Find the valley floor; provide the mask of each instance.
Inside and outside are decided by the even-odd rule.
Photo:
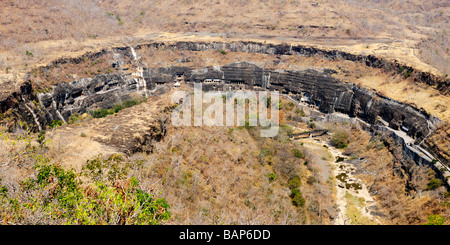
[[[356,169],[352,164],[343,162],[348,158],[342,154],[343,151],[334,147],[325,137],[311,138],[307,138],[296,140],[299,142],[307,149],[314,152],[326,151],[330,156],[328,160],[329,165],[324,167],[330,169],[333,180],[333,190],[338,212],[334,220],[333,224],[338,225],[361,224],[365,225],[370,224],[383,224],[381,218],[373,216],[370,209],[374,208],[378,211],[377,203],[369,193],[368,189],[361,179],[353,175]]]

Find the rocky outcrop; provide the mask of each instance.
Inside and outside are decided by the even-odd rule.
[[[67,121],[71,115],[77,113],[82,114],[93,108],[110,108],[114,105],[123,101],[130,99],[130,95],[134,92],[145,92],[155,88],[154,84],[148,82],[141,77],[133,77],[116,74],[102,74],[92,78],[84,79],[70,83],[62,83],[54,87],[53,91],[49,93],[38,94],[37,96],[42,110],[46,116],[46,124],[55,120]]]
[[[344,83],[331,76],[329,71],[311,69],[301,70],[281,70],[265,69],[248,62],[232,63],[222,67],[207,67],[202,69],[182,67],[152,68],[142,68],[139,72],[124,74],[105,74],[68,83],[62,83],[54,87],[53,91],[49,93],[38,94],[36,99],[30,96],[28,100],[35,99],[38,103],[28,105],[38,117],[27,116],[29,122],[37,121],[44,125],[48,125],[54,120],[67,121],[71,115],[75,113],[82,114],[94,108],[109,108],[122,101],[130,99],[130,94],[137,93],[144,95],[158,86],[173,82],[177,75],[184,75],[186,83],[203,82],[205,90],[227,90],[233,87],[237,88],[277,90],[298,100],[303,100],[324,113],[341,112],[351,116],[360,118],[373,125],[377,119],[381,119],[388,123],[391,128],[404,131],[413,138],[420,141],[434,128],[434,124],[437,120],[430,120],[431,116],[408,105],[402,104],[379,95],[374,91],[368,90],[349,83]],[[31,110],[19,107],[18,111],[26,112]],[[23,89],[31,90],[30,86]],[[215,82],[205,82],[207,80]],[[29,90],[28,94],[32,94]]]
[[[302,45],[276,44],[270,44],[247,41],[221,42],[189,42],[182,41],[178,42],[172,43],[157,42],[139,45],[135,48],[137,50],[145,46],[146,47],[162,49],[200,51],[215,50],[219,51],[224,50],[232,52],[261,53],[273,55],[288,55],[313,56],[333,60],[347,60],[362,63],[369,67],[379,68],[384,69],[389,72],[393,71],[397,73],[402,74],[406,77],[411,76],[418,82],[427,84],[429,86],[433,86],[444,94],[450,94],[450,79],[437,76],[429,72],[421,71],[409,66],[402,64],[395,60],[392,61],[371,55],[354,54],[347,52],[336,50],[323,49],[319,48]]]

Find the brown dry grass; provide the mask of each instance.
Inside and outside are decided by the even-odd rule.
[[[422,64],[417,57],[436,68],[443,74],[449,73],[448,68],[448,36],[449,4],[443,0],[433,0],[424,4],[417,0],[401,0],[386,2],[373,1],[331,0],[318,2],[310,1],[277,1],[273,0],[227,1],[222,0],[212,1],[187,0],[181,1],[170,0],[122,1],[114,0],[98,2],[90,0],[36,1],[14,0],[1,2],[0,10],[3,17],[0,26],[0,49],[7,52],[0,56],[0,69],[3,73],[7,67],[17,72],[37,63],[47,63],[56,57],[51,52],[56,51],[57,58],[75,52],[92,50],[101,42],[104,47],[111,44],[127,43],[134,39],[154,37],[160,32],[174,32],[218,35],[223,37],[244,39],[253,38],[290,40],[290,42],[301,41],[331,46],[342,46],[362,52],[371,52],[393,56],[403,56],[405,63],[414,60],[417,66]],[[27,56],[26,51],[32,52],[34,56]],[[299,28],[300,24],[306,27]]]
[[[262,166],[259,160],[259,147],[246,130],[235,130],[230,134],[228,128],[212,127],[205,128],[182,128],[172,129],[173,134],[157,146],[155,154],[151,156],[148,161],[152,166],[148,173],[148,178],[154,180],[161,179],[161,190],[172,205],[172,210],[177,223],[184,224],[297,224],[302,223],[303,217],[290,202],[288,190],[280,180],[270,183],[267,174],[271,171],[269,165]]]
[[[301,145],[296,145],[287,138],[285,130],[275,138],[260,138],[258,128],[232,127],[177,127],[169,126],[167,131],[171,133],[162,141],[156,144],[154,153],[145,158],[146,169],[142,178],[157,184],[158,188],[172,205],[172,211],[175,217],[175,223],[182,224],[329,224],[331,218],[334,214],[333,199],[328,198],[331,191],[326,181],[313,185],[306,185],[306,180],[313,168],[313,163],[308,168],[302,163],[307,159],[294,157],[291,151],[292,147],[305,150]],[[306,201],[305,208],[297,208],[292,205],[289,190],[286,185],[288,179],[296,175],[300,176],[303,183],[300,188]],[[277,177],[274,181],[269,181],[268,173],[275,173]]]

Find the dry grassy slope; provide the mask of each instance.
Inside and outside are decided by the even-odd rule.
[[[154,152],[146,158],[146,168],[141,175],[151,183],[158,183],[155,187],[162,192],[170,203],[176,224],[329,224],[335,215],[333,191],[328,180],[331,176],[329,171],[319,171],[315,169],[321,164],[329,164],[325,161],[316,161],[319,157],[312,152],[307,154],[302,146],[287,139],[284,130],[275,138],[260,138],[258,128],[230,127],[177,127],[169,126],[167,136],[160,142],[156,143]],[[300,188],[306,201],[304,209],[294,207],[291,202],[290,193],[287,183],[289,177],[299,175],[302,183]],[[287,116],[298,115],[293,106],[283,99],[283,122],[288,123]],[[293,148],[301,149],[305,157],[297,158],[292,153]],[[307,177],[313,175],[317,179],[324,180],[319,183],[307,183]],[[276,177],[274,181],[269,180],[268,173],[275,173]],[[303,164],[305,159],[312,163],[307,166]]]
[[[137,146],[142,138],[152,130],[152,126],[159,126],[159,120],[167,117],[166,113],[163,112],[166,107],[170,105],[170,93],[160,97],[151,97],[144,103],[123,110],[116,114],[107,117],[95,119],[88,115],[84,115],[81,120],[73,124],[62,126],[49,131],[46,137],[51,140],[51,150],[47,153],[54,159],[61,162],[64,167],[80,170],[83,163],[99,154],[107,155],[119,152],[129,152]]]
[[[161,179],[161,189],[171,204],[176,223],[185,224],[302,224],[306,218],[290,202],[289,191],[285,186],[286,176],[278,176],[277,180],[271,183],[267,176],[272,170],[271,166],[260,163],[259,155],[261,149],[257,141],[251,137],[245,129],[236,129],[231,132],[229,128],[217,127],[210,127],[206,128],[175,128],[163,143],[158,144],[156,151],[149,159],[153,164],[152,171],[148,173],[148,177],[154,181]],[[277,162],[277,164],[288,164],[288,162]],[[289,150],[290,145],[286,145],[285,150]]]
[[[14,70],[22,69],[25,63],[33,63],[53,59],[46,54],[49,50],[40,52],[42,47],[33,45],[38,42],[55,43],[52,48],[63,54],[70,49],[82,50],[101,39],[112,39],[112,43],[117,43],[114,37],[124,37],[122,41],[127,41],[127,37],[139,32],[143,33],[168,32],[213,33],[230,37],[261,37],[265,39],[280,38],[287,38],[331,45],[339,44],[348,46],[359,45],[351,49],[362,49],[369,44],[375,45],[370,50],[379,49],[375,46],[386,44],[393,47],[386,54],[399,50],[399,44],[409,48],[402,52],[413,53],[406,61],[417,55],[444,74],[448,72],[448,41],[449,5],[446,0],[435,0],[424,3],[418,0],[400,0],[385,2],[376,1],[332,0],[321,1],[275,0],[236,0],[232,1],[186,0],[182,1],[170,0],[121,1],[115,0],[102,1],[86,0],[77,1],[67,0],[59,1],[14,0],[1,2],[0,9],[2,18],[0,28],[0,50],[13,51],[13,55],[0,56],[0,70],[4,71],[9,66]],[[33,51],[34,57],[26,56],[26,50]],[[394,57],[399,55],[396,51]]]
[[[306,183],[307,177],[315,174],[316,158],[312,152],[301,158],[293,157],[292,148],[298,148],[303,152],[304,148],[287,139],[284,133],[273,139],[259,137],[259,130],[254,128],[248,130],[243,127],[175,127],[168,123],[166,137],[161,141],[154,144],[153,154],[138,153],[130,155],[130,159],[137,159],[144,162],[142,168],[136,173],[145,188],[155,189],[163,195],[170,204],[174,224],[329,224],[334,214],[332,190],[327,180],[330,173],[316,178],[325,180],[312,186]],[[86,161],[100,154],[107,155],[123,151],[117,141],[128,141],[148,130],[148,125],[157,118],[162,107],[169,105],[170,94],[159,97],[151,97],[148,102],[121,111],[117,114],[98,119],[87,118],[75,124],[61,126],[47,132],[46,137],[51,140],[47,154],[53,161],[58,162],[65,168],[73,168],[79,170]],[[291,204],[290,191],[287,185],[288,177],[299,175],[302,181],[301,190],[306,201],[304,210],[297,208]],[[285,123],[287,115],[298,115],[291,105],[283,114]],[[276,180],[270,181],[267,175],[272,172],[276,174]],[[302,163],[307,159],[312,163],[307,167]],[[325,160],[319,164],[328,164]],[[289,101],[282,101],[287,105]]]
[[[139,177],[166,197],[170,204],[175,224],[329,224],[336,213],[334,209],[335,193],[329,161],[333,161],[325,147],[311,148],[286,140],[283,132],[275,139],[258,138],[258,130],[253,129],[222,127],[173,127],[168,125],[168,134],[161,142],[155,143],[153,155],[137,154],[130,157],[145,160]],[[438,204],[435,192],[427,192],[420,198],[413,199],[405,193],[406,178],[392,172],[399,161],[392,152],[396,150],[386,148],[378,138],[370,143],[371,137],[368,133],[357,128],[349,128],[341,125],[327,124],[322,126],[332,129],[347,130],[351,137],[349,147],[345,150],[346,154],[352,155],[351,159],[365,159],[359,163],[359,175],[372,190],[379,193],[374,197],[380,205],[380,211],[388,215],[388,219],[383,219],[386,224],[423,224],[429,214],[438,213],[448,218],[448,210]],[[306,200],[306,205],[302,212],[292,205],[286,185],[288,177],[298,173],[302,181],[301,190]],[[299,115],[288,102],[282,99],[282,123],[294,125],[301,131],[308,130],[308,125],[290,120]],[[413,166],[415,174],[409,178],[410,185],[425,189],[430,177],[428,166]],[[119,120],[110,117],[86,123],[95,125]],[[305,157],[300,159],[292,156],[292,148],[299,148]],[[277,179],[271,182],[268,178],[270,172],[277,174]],[[147,110],[149,105],[135,107],[136,111]],[[127,111],[119,112],[118,118],[127,118]],[[310,177],[317,181],[310,183]],[[79,131],[78,125],[72,130]],[[303,161],[308,161],[306,167]],[[115,123],[108,123],[111,127]]]

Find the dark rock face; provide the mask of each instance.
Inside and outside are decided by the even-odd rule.
[[[95,76],[94,78],[84,79],[70,83],[62,83],[54,87],[52,92],[38,95],[39,102],[41,106],[41,110],[46,116],[43,123],[48,124],[55,120],[67,121],[72,114],[76,113],[82,114],[95,107],[102,108],[110,108],[114,105],[123,101],[131,99],[130,94],[137,92],[148,91],[155,88],[154,84],[141,78],[131,78],[127,76],[115,74],[105,74]],[[144,72],[144,78],[150,76]]]
[[[203,82],[203,90],[225,90],[230,86],[235,88],[243,86],[246,89],[261,89],[276,90],[285,94],[289,94],[296,99],[306,98],[309,103],[315,106],[321,111],[325,113],[331,113],[336,111],[344,113],[354,117],[358,117],[373,125],[379,117],[387,122],[394,129],[407,131],[407,134],[416,139],[421,139],[429,133],[427,115],[409,105],[405,105],[380,96],[376,92],[361,88],[353,84],[342,83],[329,75],[330,71],[321,71],[310,69],[298,71],[279,71],[261,68],[253,64],[245,62],[240,62],[217,68],[208,67],[200,71],[189,71],[185,73],[188,82]],[[220,82],[212,83],[206,83],[205,80],[220,80]]]
[[[43,125],[49,124],[54,120],[67,121],[72,114],[77,113],[82,114],[94,108],[109,108],[122,101],[130,99],[130,95],[137,92],[143,94],[155,89],[172,83],[177,75],[184,75],[186,83],[203,82],[203,90],[225,90],[241,88],[255,90],[276,90],[283,94],[287,94],[296,99],[306,101],[324,113],[341,112],[354,117],[358,117],[373,125],[380,118],[387,122],[391,128],[405,131],[413,138],[420,140],[430,132],[427,115],[409,105],[405,105],[380,96],[376,92],[361,88],[353,84],[344,83],[331,76],[332,71],[328,70],[324,71],[311,69],[301,70],[281,70],[265,69],[248,62],[240,62],[220,67],[208,67],[201,69],[196,69],[184,67],[171,67],[165,68],[143,69],[141,76],[135,76],[115,74],[98,75],[90,79],[83,79],[68,84],[64,83],[55,86],[52,92],[38,95],[39,106],[28,103],[29,107],[35,112],[38,122]],[[28,121],[32,122],[36,120],[28,115]],[[28,112],[27,108],[19,108],[19,111]]]
[[[223,50],[234,52],[261,53],[273,55],[288,55],[317,56],[332,60],[337,60],[342,59],[362,63],[369,67],[379,68],[384,69],[389,72],[394,72],[414,77],[417,82],[424,83],[430,86],[435,86],[442,94],[450,94],[450,79],[439,77],[428,72],[417,71],[412,67],[407,66],[395,61],[391,61],[371,55],[358,55],[336,50],[328,50],[300,45],[277,44],[269,44],[245,41],[226,42],[191,42],[179,41],[181,42],[171,43],[158,42],[140,45],[135,48],[138,50],[144,46],[159,49],[186,50],[194,51]]]
[[[35,106],[32,101],[36,99],[35,95],[33,94],[33,90],[31,82],[27,81],[22,84],[18,90],[12,93],[8,96],[0,100],[0,118],[2,118],[6,115],[13,119],[6,121],[8,130],[11,131],[19,124],[21,124],[24,122],[28,125],[30,130],[37,131],[39,127],[36,125],[40,121],[44,121],[44,118],[41,116],[35,120],[36,115],[33,116]]]

